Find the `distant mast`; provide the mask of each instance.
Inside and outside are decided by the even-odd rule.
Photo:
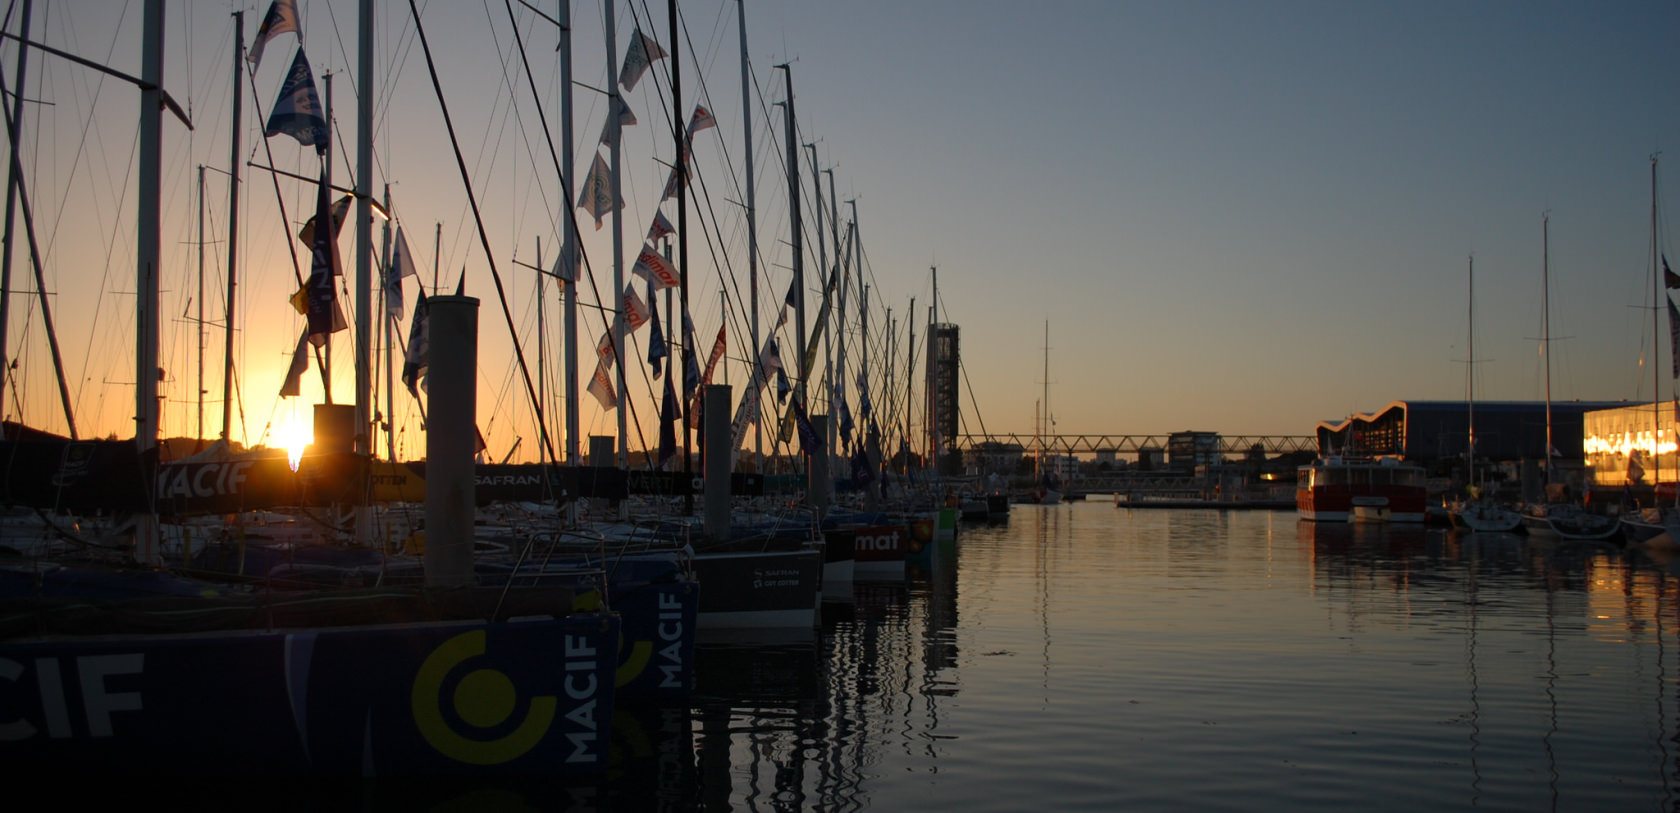
[[[224,362],[222,395],[223,418],[220,438],[224,441],[230,440],[231,434],[233,394],[232,390],[236,302],[238,212],[242,124],[242,87],[244,56],[243,41],[243,11],[234,11],[234,78],[232,82],[232,122],[230,143],[228,240],[227,261],[227,290],[225,310]]]
[[[1651,170],[1650,175],[1651,197],[1650,264],[1653,286],[1653,334],[1652,357],[1653,387],[1653,425],[1652,467],[1653,504],[1656,499],[1656,490],[1660,483],[1661,421],[1660,376],[1660,324],[1662,313],[1664,283],[1658,247],[1657,175],[1658,153],[1650,156]]]
[[[739,32],[743,122],[745,170],[745,196],[750,294],[750,353],[760,353],[758,254],[756,236],[755,177],[754,171],[752,101],[744,6],[746,0],[737,0]],[[762,420],[753,422],[754,430],[755,471],[763,473]],[[754,358],[750,384],[756,397],[762,382],[757,380],[762,374],[762,367]]]

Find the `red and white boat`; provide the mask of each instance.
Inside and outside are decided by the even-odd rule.
[[[1298,515],[1302,519],[1325,522],[1376,521],[1411,523],[1424,523],[1427,494],[1425,469],[1390,458],[1375,459],[1333,456],[1320,458],[1298,469],[1296,499]]]

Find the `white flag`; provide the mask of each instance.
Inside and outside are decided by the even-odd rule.
[[[705,106],[696,106],[688,126],[687,136],[690,140],[700,130],[717,126],[717,121]]]
[[[623,208],[622,200],[618,201],[617,207],[613,206],[610,172],[604,159],[597,152],[579,197],[579,206],[594,217],[596,230],[601,228],[604,217],[612,211]]]
[[[650,243],[655,242],[668,235],[674,233],[675,229],[661,211],[656,210],[654,221],[650,226],[646,240]]]
[[[646,244],[645,244],[633,267],[632,272],[647,279],[655,289],[663,289],[680,285],[681,277],[673,263]]]
[[[632,91],[652,62],[668,55],[652,38],[644,36],[637,28],[633,34],[620,73],[619,81],[626,91]]]
[[[618,123],[620,128],[634,125],[638,123],[636,116],[623,99],[619,98],[617,102],[619,109]],[[610,146],[613,132],[612,121],[610,117],[604,124],[599,143]]]
[[[596,350],[598,358],[598,363],[603,364],[610,368],[615,362],[616,355],[613,351],[613,331],[610,329],[602,335],[597,344]]]
[[[403,278],[417,276],[417,270],[401,226],[397,230],[388,267],[385,274],[386,306],[388,318],[400,321],[406,312],[401,283]]]
[[[563,246],[559,255],[556,259],[551,274],[555,277],[568,283],[576,281],[579,263],[574,259],[571,263],[567,263],[567,258],[575,256],[573,251],[568,247]]]
[[[299,33],[298,16],[294,0],[274,0],[259,27],[247,58],[254,72],[258,67],[263,53],[268,42],[283,33]]]
[[[307,370],[310,344],[307,326],[298,343],[289,369],[280,391],[280,397],[294,397],[300,395],[301,379]]]
[[[617,397],[612,383],[607,373],[607,366],[599,363],[586,390],[597,399],[603,409],[611,410],[617,408]]]
[[[634,286],[627,287],[623,298],[624,304],[624,316],[627,327],[627,333],[636,331],[650,319],[650,312],[647,305],[636,292]]]

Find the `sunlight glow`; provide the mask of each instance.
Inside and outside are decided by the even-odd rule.
[[[312,427],[306,425],[300,420],[293,418],[280,427],[277,434],[280,443],[287,451],[288,462],[293,473],[298,470],[303,452],[312,441]]]

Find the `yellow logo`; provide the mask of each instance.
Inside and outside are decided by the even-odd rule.
[[[518,703],[517,690],[506,673],[487,668],[474,669],[461,677],[448,697],[444,696],[446,679],[470,659],[486,655],[486,634],[482,629],[459,634],[440,645],[420,667],[413,686],[411,703],[415,722],[426,741],[439,752],[452,759],[474,765],[493,765],[508,762],[525,754],[540,742],[556,716],[557,702],[555,696],[532,696],[526,716],[511,732],[498,739],[482,738],[492,730],[503,726],[512,716]],[[458,719],[477,731],[457,732],[445,718],[444,703],[448,701]]]

